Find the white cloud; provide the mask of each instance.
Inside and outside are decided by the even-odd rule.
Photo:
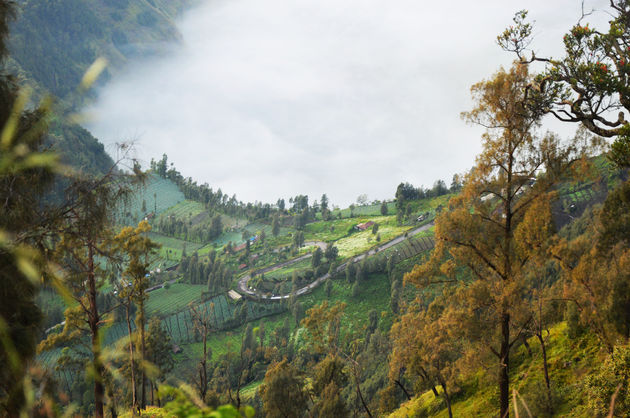
[[[540,53],[559,53],[562,34],[578,20],[581,1],[555,0],[429,2],[370,0],[233,0],[207,1],[185,15],[180,24],[185,43],[175,52],[134,64],[104,87],[90,113],[93,118],[89,128],[106,143],[138,137],[140,158],[146,161],[166,153],[183,174],[237,196],[240,200],[274,202],[279,197],[307,194],[314,200],[327,192],[333,203],[348,204],[363,192],[373,199],[391,198],[400,180],[429,186],[439,177],[449,182],[452,175],[470,168],[480,147],[480,130],[464,125],[458,114],[472,106],[468,91],[472,84],[491,75],[501,65],[508,66],[513,58],[495,45],[496,35],[509,24],[515,11],[526,7],[536,22],[536,50]],[[608,1],[598,0],[589,3],[604,8]]]

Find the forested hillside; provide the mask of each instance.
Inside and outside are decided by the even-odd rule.
[[[56,0],[47,1],[21,0],[17,13],[17,17],[11,26],[10,51],[10,65],[15,65],[19,75],[37,86],[41,92],[49,92],[56,97],[74,104],[71,94],[76,89],[89,66],[100,56],[109,60],[109,65],[102,75],[101,82],[105,82],[130,59],[149,54],[160,53],[167,43],[178,41],[180,36],[175,25],[174,21],[185,6],[189,6],[193,1],[187,0]]]
[[[97,83],[105,83],[131,59],[161,53],[169,44],[178,42],[180,37],[174,22],[185,7],[190,6],[193,1],[181,0],[118,0],[114,1],[68,0],[39,1],[21,0],[14,13],[16,17],[10,26],[11,35],[8,45],[10,55],[5,65],[14,74],[21,85],[28,85],[35,90],[31,100],[36,101],[49,94],[54,96],[57,116],[52,123],[47,142],[62,155],[62,162],[89,174],[103,174],[113,166],[113,161],[99,141],[66,114],[80,110],[86,99],[91,97],[90,91],[80,91],[79,86],[85,73],[97,58],[105,58],[108,63]],[[116,150],[106,150],[112,153]]]

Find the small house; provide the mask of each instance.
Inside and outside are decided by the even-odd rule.
[[[368,221],[370,222],[361,223],[355,226],[355,230],[356,229],[360,231],[364,231],[371,227],[376,223],[372,221]]]
[[[230,290],[228,293],[228,295],[232,300],[237,301],[241,300],[243,296],[234,290]]]

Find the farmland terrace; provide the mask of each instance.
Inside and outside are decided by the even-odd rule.
[[[266,295],[251,288],[247,285],[251,278],[251,273],[245,275],[238,280],[238,291],[245,296],[254,300],[273,300],[275,301],[287,299],[293,296],[299,296],[308,293],[332,276],[329,272],[317,278],[312,282],[305,286],[295,291],[280,295]],[[340,272],[344,270],[349,263],[356,263],[367,257],[391,248],[416,235],[431,228],[434,224],[428,223],[405,233],[380,246],[371,249],[350,259],[337,267],[335,272]],[[254,274],[261,274],[266,273],[280,269],[312,257],[312,253],[308,253],[300,257],[255,271]],[[325,247],[325,243],[316,242],[304,243],[306,244],[319,246],[320,248]],[[434,243],[430,241],[431,247]]]

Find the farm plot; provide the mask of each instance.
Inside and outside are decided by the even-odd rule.
[[[195,201],[189,200],[184,200],[171,207],[167,210],[162,213],[160,217],[164,217],[172,215],[179,219],[186,219],[193,218],[200,214],[200,213],[205,212],[205,208],[203,204]]]
[[[208,288],[204,285],[196,285],[181,283],[173,283],[168,289],[164,288],[158,289],[149,293],[149,298],[146,304],[146,311],[148,315],[155,315],[166,316],[185,309],[191,303],[200,298],[202,294]]]
[[[339,256],[344,258],[356,255],[366,251],[380,243],[376,241],[376,236],[369,230],[354,233],[348,237],[343,238],[337,241],[335,244],[339,251]],[[393,225],[391,224],[380,225],[378,232],[381,237],[381,244],[403,234],[410,227]]]
[[[306,259],[295,263],[282,268],[265,273],[265,278],[274,279],[290,279],[294,271],[295,272],[301,272],[311,268],[311,258]]]
[[[139,187],[137,191],[133,193],[129,201],[124,204],[120,207],[121,217],[121,223],[127,225],[135,225],[147,214],[142,211],[143,203],[146,208],[146,212],[155,212],[159,214],[180,202],[185,200],[183,193],[178,189],[177,185],[168,179],[164,179],[156,175],[150,175],[144,186]]]
[[[356,216],[377,216],[381,215],[381,203],[373,205],[357,206],[352,212]],[[350,217],[351,212],[348,207],[344,209],[339,209],[332,211],[332,215],[337,218],[341,212],[342,217],[346,218]],[[387,202],[388,214],[395,214],[396,212],[395,202]],[[318,218],[321,219],[321,214],[318,213]]]
[[[431,250],[435,245],[433,237],[427,236],[414,236],[416,237],[411,237],[404,241],[380,253],[380,256],[389,257],[394,257],[394,261],[396,264],[402,261],[415,256],[423,252]]]
[[[201,248],[202,244],[185,241],[177,238],[170,237],[156,233],[150,231],[149,237],[154,241],[161,245],[158,255],[162,262],[167,261],[173,261],[175,262],[170,264],[177,264],[181,259],[184,246],[188,255]]]
[[[238,304],[230,303],[225,295],[220,295],[214,297],[207,301],[196,306],[195,309],[203,315],[207,315],[213,323],[214,330],[225,330],[233,328],[242,322],[241,319],[235,319],[235,311],[240,310],[243,303],[247,305],[246,321],[252,321],[260,318],[283,312],[287,309],[280,303],[269,303],[248,301]],[[197,342],[199,337],[193,327],[192,313],[190,308],[165,318],[162,323],[173,340],[180,343],[188,343]]]

